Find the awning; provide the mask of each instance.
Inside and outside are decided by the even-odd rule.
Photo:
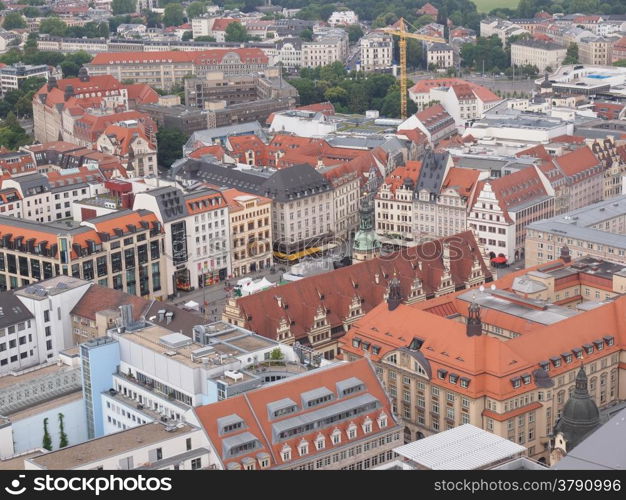
[[[191,300],[184,304],[184,307],[191,309],[198,309],[200,304],[196,302]]]

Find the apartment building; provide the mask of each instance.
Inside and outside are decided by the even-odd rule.
[[[289,344],[297,343],[309,347],[326,359],[334,359],[338,352],[338,341],[356,320],[374,308],[389,296],[391,282],[396,275],[402,277],[406,287],[403,292],[404,300],[410,303],[453,292],[455,288],[476,286],[492,280],[491,274],[485,265],[479,248],[471,232],[465,231],[449,238],[429,241],[418,246],[405,249],[395,258],[377,257],[345,267],[337,269],[333,272],[307,277],[301,280],[283,285],[277,289],[265,290],[246,297],[229,299],[223,314],[224,321],[250,329],[267,338]]]
[[[526,39],[524,40],[519,40],[511,44],[511,64],[519,66],[529,65],[536,66],[540,72],[544,72],[548,68],[554,70],[561,65],[566,55],[567,49],[557,44],[550,42],[533,39]]]
[[[579,60],[581,64],[600,65],[612,65],[612,50],[613,40],[606,37],[585,37],[578,42],[579,52]]]
[[[419,178],[422,165],[421,161],[409,161],[404,166],[398,167],[385,178],[376,195],[375,210],[375,229],[378,236],[384,238],[396,238],[411,242],[418,239],[414,231],[415,226],[414,221],[413,201],[417,182]]]
[[[334,226],[335,238],[340,241],[349,241],[354,234],[359,223],[357,214],[358,210],[358,201],[360,198],[360,193],[361,177],[358,172],[353,169],[348,165],[344,165],[325,171],[323,174],[330,184],[332,189],[332,204],[334,212]]]
[[[492,17],[488,17],[480,21],[480,36],[487,38],[496,35],[501,41],[503,48],[510,36],[515,36],[529,33],[529,31],[521,26],[508,20]]]
[[[529,226],[525,247],[526,253],[526,261],[532,265],[542,264],[551,260],[549,256],[555,257],[560,247],[566,244],[573,258],[588,255],[598,259],[622,261],[626,253],[626,199],[623,195],[587,206],[543,221],[539,221]]]
[[[165,295],[161,285],[161,276],[164,271],[164,258],[161,250],[164,238],[161,225],[153,214],[144,210],[137,211],[124,210],[78,223],[68,222],[37,223],[0,215],[0,290],[20,288],[41,280],[60,275],[66,275],[90,281],[135,295],[159,299]]]
[[[524,258],[524,246],[527,226],[535,221],[548,218],[554,215],[555,205],[554,190],[540,169],[534,166],[496,179],[481,181],[475,191],[475,197],[468,218],[469,227],[474,231],[486,255],[491,259],[504,256],[507,262],[512,263]]]
[[[494,283],[494,290],[464,291],[410,305],[383,303],[353,325],[341,341],[342,359],[353,360],[367,356],[375,365],[379,378],[385,385],[395,413],[403,419],[406,442],[469,423],[526,447],[530,458],[546,463],[549,453],[548,438],[563,413],[568,396],[573,393],[577,373],[583,364],[590,381],[590,395],[601,408],[623,398],[619,382],[620,330],[618,319],[625,302],[624,296],[598,304],[574,294],[585,282],[594,283],[593,269],[579,270],[566,254],[565,260],[553,261],[548,265],[516,272]],[[552,302],[557,292],[563,298],[565,287],[569,293],[568,307]],[[598,282],[594,286],[599,290],[605,287]]]
[[[45,64],[39,65],[25,65],[21,63],[16,63],[16,64],[0,68],[0,93],[5,94],[9,91],[18,89],[27,78],[36,77],[44,78],[47,80],[49,76],[53,74],[57,77],[61,76],[58,71]]]
[[[340,37],[326,36],[318,36],[315,40],[311,41],[302,42],[302,67],[313,68],[320,66],[325,66],[335,62],[344,60],[343,45],[343,41]]]
[[[236,76],[265,71],[268,66],[268,58],[259,48],[235,48],[231,49],[217,49],[198,51],[129,52],[121,53],[98,53],[87,66],[89,72],[95,76],[102,75],[111,75],[119,80],[132,80],[137,83],[142,83],[162,89],[170,89],[176,85],[183,85],[185,77],[194,76],[202,78],[213,72],[222,72],[226,77]]]
[[[92,146],[88,142],[80,142],[77,137],[85,141],[85,136],[80,133],[89,127],[81,122],[86,115],[101,116],[129,111],[131,104],[158,102],[158,94],[145,85],[125,85],[105,72],[98,76],[92,76],[82,67],[77,78],[57,80],[52,77],[33,97],[34,138],[43,143],[62,140]]]
[[[417,129],[426,136],[430,145],[434,147],[442,140],[456,134],[457,132],[456,124],[454,119],[441,104],[434,104],[416,113],[408,118],[398,126],[398,130],[410,130]]]
[[[301,67],[303,63],[302,46],[303,42],[302,39],[295,37],[289,37],[278,41],[275,46],[277,53],[277,60],[284,68],[293,69]]]
[[[272,228],[273,246],[276,256],[284,259],[288,255],[294,254],[312,246],[324,245],[334,235],[335,219],[332,186],[324,176],[314,168],[306,164],[301,164],[271,172],[259,169],[237,170],[194,159],[187,159],[175,168],[174,178],[191,179],[213,185],[237,188],[254,195],[263,196],[272,199]]]
[[[328,20],[328,24],[331,26],[347,26],[359,23],[358,22],[358,16],[354,11],[350,10],[346,10],[342,11],[334,11],[331,15]]]
[[[443,79],[421,80],[409,89],[409,98],[415,102],[419,110],[423,110],[428,104],[434,101],[439,102],[454,119],[457,126],[465,126],[468,121],[483,117],[486,112],[502,101],[500,98],[487,88],[458,78],[441,78]]]
[[[272,224],[271,220],[272,214],[271,206],[272,202],[269,198],[248,194],[234,189],[225,189],[222,194],[228,206],[231,232],[232,270],[234,277],[244,276],[249,273],[253,273],[270,267],[273,260],[272,251]]]
[[[360,71],[374,71],[387,70],[391,68],[393,63],[393,36],[379,31],[372,31],[359,40],[360,60]]]
[[[400,443],[401,433],[395,417],[390,411],[388,399],[369,362],[363,359],[355,363],[333,365],[284,382],[248,392],[245,396],[237,396],[226,402],[221,402],[194,409],[194,417],[204,429],[215,450],[220,469],[233,470],[253,470],[257,469],[280,470],[356,470],[367,469],[391,461],[394,456],[392,448]]]
[[[429,69],[431,65],[439,69],[446,69],[454,66],[454,54],[453,49],[448,43],[438,43],[434,42],[426,45],[426,64]]]
[[[165,265],[165,289],[168,295],[173,295],[178,290],[188,290],[192,288],[199,288],[222,281],[232,274],[230,234],[231,230],[227,203],[222,194],[214,189],[204,189],[188,192],[170,186],[137,193],[134,200],[133,209],[147,209],[154,213],[164,228],[166,235],[164,243]]]
[[[150,142],[138,122],[132,121],[125,121],[117,125],[109,125],[96,141],[96,147],[100,151],[117,157],[124,166],[128,174],[133,177],[158,176],[157,159],[157,150],[156,145]]]

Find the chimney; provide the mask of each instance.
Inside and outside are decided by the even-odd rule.
[[[160,309],[162,310],[158,310],[158,320],[159,322],[163,322],[165,320],[165,316],[166,310],[164,309]]]
[[[378,284],[379,284],[380,280],[380,276],[379,273],[375,273],[374,279],[375,277],[375,283]]]
[[[388,310],[392,311],[398,307],[402,301],[400,282],[397,276],[394,272],[394,276],[390,282],[389,287],[389,291],[387,300],[388,306]]]
[[[480,316],[480,306],[476,302],[474,298],[468,309],[468,317],[466,327],[466,335],[469,337],[476,336],[480,336],[482,333],[482,322]]]
[[[86,67],[82,66],[79,71],[78,76],[79,80],[82,82],[88,82],[90,79],[88,72]]]
[[[564,245],[561,249],[560,259],[565,263],[569,263],[571,262],[571,258],[570,251],[567,245]]]
[[[49,93],[52,89],[53,88],[58,88],[58,85],[56,77],[51,75],[48,79],[47,88],[47,89]]]
[[[166,324],[170,324],[172,322],[174,314],[172,311],[168,311],[165,315],[166,320]]]
[[[74,94],[74,89],[72,85],[67,85],[65,89],[64,98],[65,101],[68,101]]]
[[[133,323],[132,315],[133,309],[132,304],[126,304],[119,306],[120,312],[121,322],[121,326],[127,327]]]

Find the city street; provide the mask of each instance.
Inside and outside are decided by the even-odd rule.
[[[169,302],[174,304],[182,308],[184,304],[190,301],[194,301],[202,306],[205,300],[208,303],[207,320],[211,322],[220,318],[225,305],[232,292],[225,290],[225,281],[220,283],[202,288],[196,289],[190,292],[178,291],[177,296]],[[272,274],[269,269],[265,269],[260,272],[251,274],[246,276],[256,280],[266,277],[269,281],[275,283],[279,281],[283,273],[278,269],[283,266],[276,265],[276,272]],[[234,286],[239,279],[243,279],[243,276],[229,280],[230,287]]]

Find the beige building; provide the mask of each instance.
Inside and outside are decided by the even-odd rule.
[[[335,238],[348,240],[358,226],[358,202],[360,198],[360,181],[358,173],[343,167],[338,167],[329,171],[324,174],[326,178],[330,183],[332,188],[332,202],[334,213],[334,226]]]
[[[579,50],[579,60],[581,64],[600,65],[612,65],[612,50],[611,50],[613,42],[611,39],[603,37],[588,37],[580,40],[578,44]]]
[[[232,274],[237,277],[256,272],[271,266],[272,260],[272,234],[271,211],[271,199],[242,192],[232,188],[223,191],[222,194],[228,205],[231,231],[231,256]]]
[[[420,173],[422,164],[417,161],[409,161],[404,166],[398,167],[386,178],[379,188],[376,196],[375,207],[375,230],[382,242],[392,242],[396,244],[409,244],[417,239],[419,234],[415,232],[414,217],[414,193]]]
[[[342,39],[338,37],[330,37],[320,37],[316,40],[302,43],[302,67],[307,67],[312,68],[320,66],[325,66],[344,59],[343,48],[344,43]]]
[[[584,260],[573,264],[566,255],[564,261],[556,261],[546,270],[520,271],[495,284],[496,290],[458,292],[453,295],[392,308],[389,304],[383,304],[355,323],[341,341],[342,358],[349,361],[365,356],[375,363],[377,373],[392,401],[393,411],[403,419],[405,443],[468,423],[525,446],[531,458],[544,462],[548,460],[550,434],[575,386],[575,379],[582,362],[589,379],[590,394],[600,408],[624,398],[619,376],[620,358],[619,332],[615,312],[623,307],[624,297],[596,308],[586,308],[599,292],[605,298],[605,285],[611,283],[611,275],[622,266]],[[583,298],[576,289],[590,288],[590,294]],[[557,300],[568,291],[569,299]],[[598,285],[583,285],[593,279]],[[542,310],[536,309],[538,299],[542,305]],[[599,266],[602,283],[595,269]]]
[[[530,65],[535,66],[543,73],[548,67],[555,71],[562,63],[566,55],[567,49],[555,43],[531,39],[515,41],[511,46],[511,64],[518,66]]]
[[[142,127],[139,127],[136,121],[123,122],[119,125],[109,125],[97,140],[96,146],[99,151],[113,155],[119,158],[121,162],[131,176],[135,177],[158,176],[157,161],[157,151],[156,146],[150,143],[146,136]]]
[[[438,69],[446,69],[454,66],[454,55],[452,47],[446,43],[431,43],[427,45],[426,54],[426,59],[427,67],[435,66]]]
[[[392,66],[393,58],[393,39],[391,35],[382,32],[374,31],[361,38],[359,42],[360,48],[360,69],[363,71],[372,71],[388,69]]]
[[[183,85],[185,77],[193,75],[203,78],[209,73],[216,72],[222,72],[226,77],[244,75],[266,70],[268,65],[268,58],[261,49],[253,48],[237,48],[233,49],[216,49],[200,51],[176,51],[172,50],[159,52],[106,52],[97,54],[87,66],[91,75],[112,75],[120,81],[131,80],[137,83],[143,83],[162,89],[171,89],[174,85]]]
[[[587,255],[600,259],[626,262],[626,196],[623,195],[607,200],[542,221],[536,222],[528,226],[525,245],[526,265],[531,266],[545,263],[557,257],[560,248],[566,244],[571,254],[575,258]]]

